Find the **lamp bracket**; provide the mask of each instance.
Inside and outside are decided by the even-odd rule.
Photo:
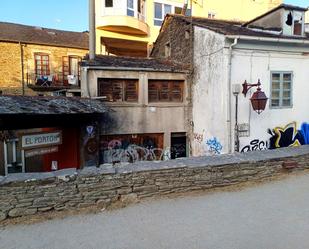
[[[249,90],[253,87],[258,87],[257,90],[261,90],[260,86],[261,86],[260,80],[259,78],[258,83],[255,84],[251,84],[247,83],[246,79],[245,82],[241,85],[243,86],[243,90],[242,92],[246,98],[246,96]]]

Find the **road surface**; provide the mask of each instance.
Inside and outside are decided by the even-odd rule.
[[[0,248],[7,249],[22,249],[26,248],[41,249],[92,249],[96,248],[111,249],[163,249],[167,248],[184,249],[300,249],[309,248],[309,174],[304,175],[291,176],[287,179],[276,182],[268,183],[236,192],[223,192],[173,199],[167,199],[145,202],[119,210],[92,215],[84,215],[72,217],[61,220],[54,220],[32,225],[22,225],[5,227],[0,229]]]

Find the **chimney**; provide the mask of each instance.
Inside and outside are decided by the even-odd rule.
[[[95,0],[89,0],[89,59],[91,60],[95,59],[96,47],[96,35],[95,18]]]

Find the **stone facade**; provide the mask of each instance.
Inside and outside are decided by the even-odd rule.
[[[193,31],[192,24],[185,22],[185,21],[170,17],[168,17],[155,43],[152,51],[151,56],[155,58],[172,58],[175,62],[179,62],[190,65],[192,64],[193,54]],[[168,54],[167,50],[171,50]]]
[[[58,211],[68,209],[75,209],[93,206],[103,207],[119,201],[126,202],[133,202],[139,199],[192,191],[232,185],[252,180],[257,180],[282,174],[296,170],[309,169],[309,145],[296,148],[285,148],[272,151],[263,151],[238,154],[177,160],[158,163],[149,162],[125,165],[120,167],[87,168],[79,172],[68,171],[51,173],[22,175],[20,179],[13,175],[9,178],[0,178],[0,220],[12,217],[24,216],[54,210]]]
[[[88,53],[88,49],[82,49],[63,47],[51,46],[35,44],[21,44],[12,42],[8,42],[0,41],[0,88],[3,92],[3,94],[20,94],[22,91],[22,77],[21,52],[23,49],[24,77],[25,85],[27,85],[27,75],[33,75],[35,70],[35,66],[34,53],[45,53],[49,55],[50,71],[51,74],[61,74],[63,69],[63,56],[75,56],[84,57]],[[25,88],[26,94],[35,94],[32,90],[26,87]]]

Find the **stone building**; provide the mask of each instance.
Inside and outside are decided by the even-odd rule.
[[[152,51],[152,57],[190,63],[192,72],[191,88],[192,110],[192,132],[189,139],[192,150],[192,155],[197,156],[212,153],[230,153],[234,151],[242,151],[270,149],[291,146],[295,146],[309,143],[309,120],[308,81],[309,75],[308,70],[309,36],[305,28],[305,8],[283,4],[253,20],[243,24],[234,22],[176,15],[170,15],[166,17],[157,40]],[[254,112],[251,105],[253,93],[260,94],[261,90],[257,89],[258,83],[262,83],[261,87],[268,99],[262,114]],[[251,88],[246,95],[241,94],[242,89]],[[245,85],[245,81],[255,86]]]
[[[183,64],[179,64],[165,60],[159,60],[147,58],[120,57],[97,55],[95,60],[82,62],[82,83],[81,88],[83,97],[98,98],[113,110],[110,113],[110,125],[108,129],[101,127],[101,163],[107,163],[122,161],[151,160],[184,157],[190,154],[188,145],[187,134],[190,126],[189,122],[190,118],[190,90],[187,80],[188,68]]]
[[[0,90],[5,94],[20,94],[24,92],[28,94],[36,94],[33,90],[41,93],[48,92],[59,91],[57,92],[71,91],[73,95],[80,95],[79,87],[80,81],[80,70],[78,65],[81,60],[88,52],[88,44],[89,36],[87,32],[73,32],[36,27],[10,23],[0,22]]]

